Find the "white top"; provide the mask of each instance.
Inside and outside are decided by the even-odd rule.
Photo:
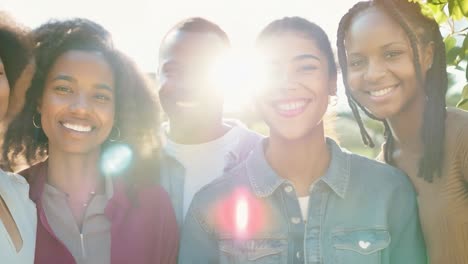
[[[181,163],[185,169],[184,195],[183,210],[183,217],[184,219],[194,196],[201,188],[217,178],[223,175],[228,153],[234,150],[245,133],[246,128],[241,125],[235,125],[225,134],[221,137],[212,141],[200,144],[191,144],[189,145],[179,144],[165,137],[165,141],[164,148],[167,153]],[[169,128],[169,123],[164,123],[162,127],[166,135]]]
[[[0,263],[17,263],[26,264],[33,263],[34,259],[36,236],[36,230],[37,218],[35,205],[29,198],[29,185],[23,177],[12,173],[8,173],[0,170],[0,194],[9,210],[19,230],[23,243],[22,247],[18,253],[6,229],[0,220]]]
[[[308,213],[308,207],[310,196],[306,196],[304,197],[298,197],[298,199],[302,215],[304,223],[305,222],[307,221]]]

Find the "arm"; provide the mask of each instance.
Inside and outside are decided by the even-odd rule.
[[[179,259],[179,264],[214,264],[219,262],[219,250],[216,237],[212,233],[207,231],[207,224],[201,218],[201,212],[194,209],[196,202],[196,195],[186,216],[185,222],[182,231],[182,235]],[[201,226],[203,222],[204,226]]]

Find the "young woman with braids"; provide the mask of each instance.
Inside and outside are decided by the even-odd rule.
[[[29,186],[23,177],[0,170],[0,262],[5,263],[33,263],[34,257],[36,230],[36,210],[33,202],[30,201],[28,195]],[[12,109],[15,109],[20,102],[16,100],[26,87],[24,80],[25,69],[30,62],[31,56],[31,43],[28,37],[28,31],[20,26],[6,13],[0,11],[0,120],[3,126],[11,116]]]
[[[380,159],[405,171],[413,183],[418,194],[419,212],[431,263],[468,263],[468,112],[445,107],[445,97],[447,86],[447,78],[444,43],[437,22],[424,16],[418,4],[402,0],[376,0],[357,3],[340,21],[337,39],[339,59],[349,104],[359,125],[364,143],[369,146],[373,146],[373,142],[365,128],[359,112],[360,109],[371,118],[382,121],[385,127],[386,141],[382,148]]]
[[[274,263],[377,264],[426,263],[426,254],[418,217],[415,193],[410,182],[402,172],[392,167],[345,151],[334,141],[326,136],[324,130],[324,115],[327,110],[330,96],[335,95],[337,71],[332,50],[326,34],[319,26],[300,17],[288,17],[271,22],[258,36],[257,46],[262,55],[267,79],[264,87],[259,87],[255,100],[257,108],[270,129],[270,136],[257,144],[246,161],[202,189],[195,196],[186,217],[182,235],[179,264],[198,263]],[[379,186],[388,186],[384,191]]]
[[[30,197],[36,204],[38,217],[35,262],[40,264],[61,263],[176,263],[178,234],[175,216],[168,196],[162,188],[153,184],[154,176],[147,172],[157,170],[151,166],[155,159],[149,154],[156,153],[159,109],[148,84],[131,60],[113,48],[109,33],[99,25],[83,18],[63,21],[51,21],[34,30],[36,70],[26,96],[24,108],[11,123],[6,134],[3,149],[3,157],[13,166],[18,159],[25,159],[32,167],[20,173],[26,177],[30,184]],[[128,167],[120,166],[129,162]]]

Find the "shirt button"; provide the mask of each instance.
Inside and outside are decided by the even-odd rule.
[[[289,185],[284,188],[285,192],[289,193],[293,191],[293,187]]]
[[[297,217],[292,217],[291,220],[292,223],[295,224],[299,224],[301,221],[301,219]]]

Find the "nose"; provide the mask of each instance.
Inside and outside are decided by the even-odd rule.
[[[72,112],[76,114],[85,114],[91,110],[92,106],[90,99],[85,93],[77,93],[70,105],[70,107],[69,107],[71,111]]]
[[[288,69],[284,69],[283,71],[277,73],[277,76],[275,76],[277,89],[278,88],[280,91],[284,92],[297,89],[297,86],[295,80],[294,73]]]
[[[367,69],[364,75],[364,79],[369,82],[377,82],[384,77],[388,73],[387,70],[385,63],[378,60],[370,60],[368,64]]]

